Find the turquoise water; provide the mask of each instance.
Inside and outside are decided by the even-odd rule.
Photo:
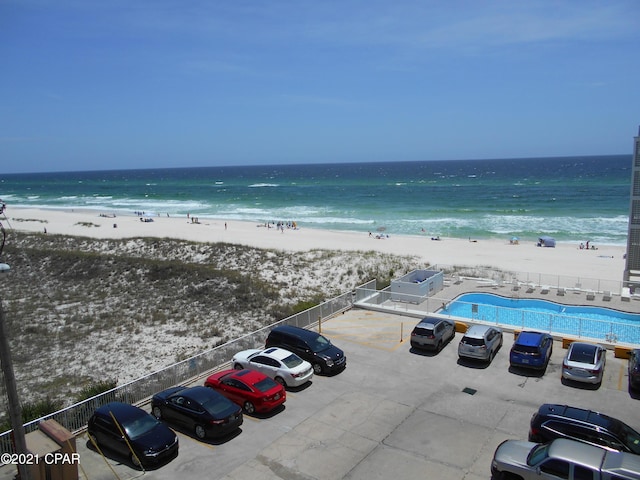
[[[632,314],[602,307],[565,305],[545,300],[529,299],[514,299],[486,293],[472,293],[461,295],[451,302],[441,313],[463,318],[477,320],[524,329],[531,329],[590,338],[608,342],[612,341],[636,344],[640,344],[640,314]]]
[[[363,232],[384,230],[387,234],[508,239],[516,235],[523,241],[535,242],[540,234],[550,235],[563,242],[625,245],[627,236],[632,155],[609,156],[408,162],[252,166],[46,173],[36,174],[0,174],[0,197],[7,205],[7,215],[12,216],[11,207],[58,208],[90,208],[121,215],[137,211],[184,216],[188,213],[203,218],[252,221],[296,221],[299,227]]]

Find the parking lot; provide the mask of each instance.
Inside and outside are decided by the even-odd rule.
[[[347,354],[347,369],[332,377],[316,376],[311,384],[297,390],[289,390],[285,407],[273,415],[256,417],[246,416],[240,434],[220,442],[201,442],[184,432],[179,432],[180,452],[176,459],[159,469],[146,472],[143,478],[163,480],[216,479],[242,480],[269,479],[363,479],[416,478],[489,480],[492,455],[498,444],[509,438],[526,439],[530,417],[542,403],[561,403],[601,411],[616,417],[639,430],[638,401],[627,390],[627,361],[613,357],[613,351],[608,352],[604,379],[599,389],[564,384],[560,381],[560,366],[565,352],[560,341],[556,340],[550,364],[545,375],[509,371],[508,353],[513,341],[513,333],[505,331],[503,346],[491,364],[459,362],[457,354],[460,333],[438,354],[412,352],[409,345],[410,332],[417,322],[415,318],[357,309],[353,309],[322,324],[322,332]],[[81,467],[80,477],[92,480],[129,479],[140,476],[141,472],[113,458],[106,464],[98,453],[87,448],[86,435],[78,439]]]

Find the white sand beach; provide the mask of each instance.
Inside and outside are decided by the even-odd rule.
[[[596,245],[597,250],[580,250],[576,244],[558,244],[555,249],[535,246],[536,239],[522,239],[518,245],[510,244],[509,239],[497,240],[443,238],[433,241],[428,232],[421,235],[403,236],[383,231],[384,238],[376,238],[378,233],[333,231],[310,228],[303,224],[297,229],[280,230],[255,223],[203,218],[125,215],[89,210],[22,209],[9,207],[5,212],[6,218],[0,220],[7,231],[10,245],[12,231],[35,232],[97,239],[170,238],[211,244],[225,243],[294,253],[311,260],[300,267],[287,259],[293,255],[275,255],[229,258],[225,267],[249,271],[257,278],[277,286],[281,296],[292,301],[307,300],[308,293],[324,294],[349,291],[364,281],[359,271],[371,271],[372,263],[385,271],[423,268],[428,265],[467,267],[487,266],[518,273],[553,275],[622,282],[625,247]],[[71,362],[67,360],[68,342],[51,342],[39,348],[37,359],[25,355],[15,364],[25,398],[32,400],[36,392],[67,401],[69,393],[85,385],[89,378],[115,378],[124,383],[211,348],[224,337],[232,338],[262,326],[263,316],[259,308],[249,312],[216,310],[185,298],[179,307],[165,305],[162,295],[138,297],[122,294],[116,298],[126,306],[121,316],[104,317],[101,313],[110,304],[98,296],[81,304],[57,294],[55,287],[37,286],[38,298],[55,297],[59,303],[54,310],[35,310],[38,314],[22,322],[32,330],[56,339],[61,331],[73,333],[75,354]],[[42,378],[55,378],[60,386],[44,391],[37,388]],[[27,335],[15,341],[17,351],[29,352],[31,338]],[[189,263],[201,253],[186,249],[175,253]],[[17,292],[12,296],[19,305],[31,305],[24,294]],[[122,252],[142,247],[143,242],[131,242],[120,247]],[[392,255],[404,258],[398,268],[388,259]],[[321,250],[343,253],[325,258]],[[380,255],[355,255],[355,253],[378,251]],[[109,318],[111,323],[102,325],[103,318]],[[92,329],[96,322],[105,328]]]
[[[113,218],[109,212],[99,212],[91,210],[59,210],[10,208],[5,212],[7,219],[2,221],[7,230],[38,232],[96,238],[168,237],[199,242],[222,242],[246,245],[259,248],[299,251],[318,249],[353,251],[374,251],[402,255],[416,255],[428,265],[488,266],[515,271],[621,281],[623,276],[625,246],[594,245],[598,249],[580,250],[578,244],[558,243],[556,248],[537,247],[535,238],[523,239],[516,245],[510,244],[509,239],[497,240],[442,238],[438,241],[432,239],[428,233],[412,236],[383,232],[383,238],[376,238],[379,232],[363,233],[315,229],[305,225],[298,225],[298,229],[280,230],[251,222],[232,221],[204,218],[154,216],[118,215]]]

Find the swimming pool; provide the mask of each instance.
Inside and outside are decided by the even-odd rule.
[[[600,307],[566,305],[540,299],[515,299],[488,293],[467,293],[456,298],[437,313],[509,326],[522,329],[527,328],[594,339],[609,342],[618,342],[636,344],[640,344],[640,314],[633,314]]]

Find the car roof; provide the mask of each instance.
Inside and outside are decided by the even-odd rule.
[[[313,331],[298,327],[289,325],[280,325],[273,328],[271,332],[279,332],[291,334],[298,337],[305,339],[315,339],[319,334]]]
[[[268,377],[262,373],[256,370],[244,369],[242,370],[232,370],[229,377],[238,379],[250,385],[252,385]]]
[[[197,402],[201,403],[205,402],[213,397],[216,397],[220,395],[214,390],[210,388],[203,386],[193,386],[195,387],[186,388],[175,393],[187,397]]]
[[[570,462],[588,466],[595,470],[599,470],[601,466],[606,450],[582,442],[566,439],[556,439],[551,442],[548,453],[550,457],[566,460]]]
[[[434,317],[425,317],[418,323],[417,327],[432,327],[446,320],[443,320],[445,319]]]
[[[542,415],[562,417],[581,421],[609,429],[616,427],[620,421],[604,414],[598,412],[565,405],[555,404],[543,404],[539,409],[538,413]]]
[[[528,346],[538,346],[544,337],[546,337],[548,334],[542,332],[530,331],[521,331],[518,336],[514,343],[516,344]]]
[[[125,422],[128,420],[138,418],[144,415],[147,415],[147,412],[133,405],[121,402],[111,402],[96,409],[96,413],[103,416],[110,416],[110,412],[114,414],[118,419],[120,421]]]
[[[472,325],[467,331],[464,335],[465,337],[474,338],[483,338],[486,333],[494,327],[483,325]]]
[[[574,349],[585,352],[594,352],[597,350],[603,348],[599,346],[600,345],[590,343],[580,342],[572,342],[569,346],[569,348],[573,350]]]
[[[282,360],[292,355],[292,353],[282,348],[276,347],[271,347],[267,349],[261,352],[261,353],[279,360]]]

